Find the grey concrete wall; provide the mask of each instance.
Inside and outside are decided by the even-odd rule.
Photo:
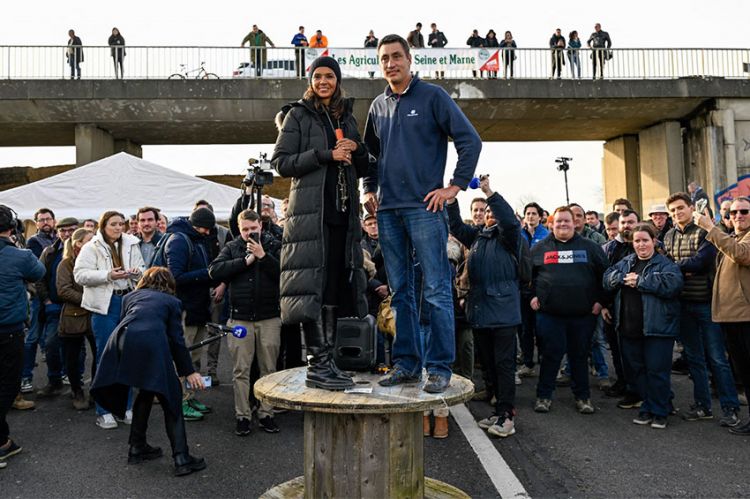
[[[627,197],[640,212],[644,212],[641,202],[641,175],[639,161],[639,152],[638,135],[628,135],[609,140],[605,143],[603,149],[602,172],[605,200],[605,211],[609,211],[616,198]]]

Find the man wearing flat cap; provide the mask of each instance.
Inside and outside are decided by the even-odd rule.
[[[44,310],[45,320],[43,326],[42,337],[46,339],[46,357],[48,384],[36,393],[38,398],[57,396],[64,391],[61,343],[57,333],[62,306],[62,302],[57,294],[56,282],[57,268],[62,259],[64,244],[78,227],[79,221],[75,218],[67,217],[57,221],[57,239],[43,250],[40,259],[45,268],[45,277],[36,283],[37,296]]]

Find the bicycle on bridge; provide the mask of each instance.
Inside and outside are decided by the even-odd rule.
[[[194,79],[219,79],[219,76],[214,73],[209,72],[204,68],[206,62],[202,61],[199,68],[187,70],[187,64],[179,64],[180,69],[179,72],[174,73],[169,76],[168,79],[180,79],[185,80],[192,77],[193,73],[195,75]]]

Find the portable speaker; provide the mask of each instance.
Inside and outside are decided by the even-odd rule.
[[[377,355],[377,330],[374,317],[369,315],[362,319],[356,318],[339,318],[337,322],[337,331],[334,352],[334,361],[340,370],[368,371],[375,367]]]

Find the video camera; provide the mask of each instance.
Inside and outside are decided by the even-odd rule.
[[[569,162],[572,161],[572,158],[566,157],[559,157],[554,161],[558,164],[557,169],[559,171],[567,172],[570,168]]]
[[[253,186],[258,186],[260,187],[273,184],[274,179],[271,164],[267,157],[267,153],[263,153],[259,155],[260,159],[251,158],[247,160],[250,167],[247,169],[247,173],[245,177],[242,181],[242,188]]]

